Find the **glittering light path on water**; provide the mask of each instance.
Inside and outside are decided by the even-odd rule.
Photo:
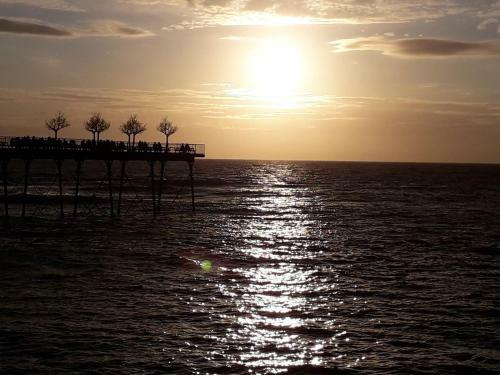
[[[277,373],[286,371],[289,367],[302,367],[325,366],[332,367],[345,362],[344,344],[350,341],[349,333],[336,318],[336,306],[345,304],[343,298],[337,292],[339,275],[334,265],[321,261],[324,247],[329,245],[327,239],[333,233],[322,233],[322,227],[309,213],[314,205],[307,187],[289,183],[293,178],[292,171],[282,166],[275,166],[265,173],[258,173],[259,179],[256,188],[262,192],[261,198],[248,198],[248,208],[258,210],[260,215],[242,220],[237,237],[244,239],[242,245],[235,250],[242,259],[247,259],[246,265],[226,270],[232,282],[220,282],[219,287],[223,295],[233,301],[237,311],[232,315],[223,317],[234,322],[221,340],[243,350],[232,357],[232,361],[254,370]],[[349,359],[348,367],[364,357]]]

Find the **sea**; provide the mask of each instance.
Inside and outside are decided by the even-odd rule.
[[[54,162],[34,162],[31,169],[25,218],[20,218],[23,164],[11,162],[9,174],[10,220],[3,220],[0,232],[0,373],[5,374],[438,374],[500,374],[500,165],[266,161],[198,160],[193,168],[196,211],[192,211],[188,167],[182,163],[167,163],[161,206],[154,217],[151,181],[146,163],[129,164],[124,182],[120,216],[116,216],[119,164],[113,165],[113,218],[110,214],[109,189],[104,166],[94,161],[83,164],[79,206],[73,216],[74,162],[64,162],[64,217],[59,219],[58,188]],[[156,165],[155,199],[158,204],[158,169]]]

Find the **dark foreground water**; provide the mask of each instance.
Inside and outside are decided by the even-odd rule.
[[[71,373],[82,372],[135,374],[248,373],[438,373],[491,374],[500,372],[500,166],[330,163],[204,161],[196,164],[198,212],[191,213],[180,169],[167,198],[166,211],[154,221],[152,217],[146,179],[134,181],[144,189],[127,189],[124,218],[108,219],[105,201],[82,206],[83,217],[58,222],[47,208],[30,205],[28,212],[38,217],[24,221],[13,219],[11,229],[0,231],[0,373]],[[31,194],[53,193],[52,178],[49,172],[34,180]],[[82,190],[91,200],[107,196],[100,183]]]

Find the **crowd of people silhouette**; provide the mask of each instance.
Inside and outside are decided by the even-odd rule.
[[[195,153],[195,147],[185,144],[171,144],[167,147],[158,142],[151,143],[140,141],[135,144],[131,144],[121,141],[99,140],[100,141],[88,140],[59,139],[48,137],[49,138],[33,137],[14,137],[0,142],[0,147],[7,147],[17,149],[67,150],[82,151],[103,151],[126,152],[153,152],[184,153]]]

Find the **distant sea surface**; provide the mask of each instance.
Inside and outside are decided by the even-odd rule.
[[[26,373],[167,374],[211,374],[284,373],[299,374],[358,373],[362,374],[433,373],[494,374],[500,371],[500,166],[417,164],[224,161],[204,160],[195,162],[197,212],[191,213],[186,165],[166,166],[169,180],[161,214],[153,219],[147,165],[129,166],[121,218],[109,218],[104,169],[99,165],[85,164],[78,218],[72,218],[71,198],[75,167],[65,162],[66,219],[57,220],[57,199],[39,204],[47,196],[57,197],[52,163],[34,164],[26,219],[11,218],[11,229],[0,229],[0,372],[6,374]],[[12,195],[19,192],[21,176],[14,173],[10,182]],[[19,216],[20,205],[12,203],[11,214]],[[114,180],[115,207],[117,184]]]

